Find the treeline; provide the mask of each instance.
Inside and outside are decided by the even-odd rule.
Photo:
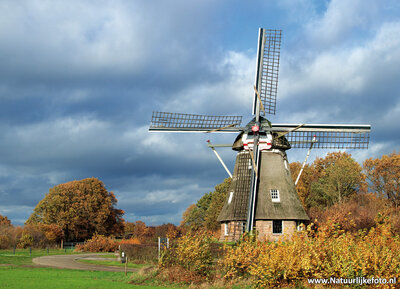
[[[0,215],[0,249],[15,248],[24,248],[33,247],[37,248],[54,247],[59,247],[65,236],[61,227],[55,224],[26,224],[23,226],[13,226],[10,220],[5,216]],[[145,244],[158,242],[158,237],[164,238],[167,237],[171,239],[179,237],[183,234],[182,228],[170,223],[157,226],[148,226],[142,221],[124,222],[123,231],[119,234],[109,234],[106,236],[96,232],[84,241],[88,241],[90,248],[99,246],[105,251],[103,248],[110,244],[117,247],[118,244]],[[99,243],[103,244],[102,248]]]
[[[301,201],[313,223],[320,224],[332,220],[345,229],[354,231],[365,228],[370,228],[376,225],[376,219],[378,215],[387,215],[392,223],[392,228],[400,234],[400,155],[395,152],[377,159],[369,158],[361,165],[352,158],[351,154],[344,152],[333,152],[322,158],[316,158],[314,162],[305,166],[296,188]],[[182,217],[181,226],[187,231],[201,230],[218,232],[220,225],[217,218],[227,196],[230,183],[230,179],[225,179],[223,183],[215,187],[214,191],[206,194],[195,203],[188,207]],[[294,182],[297,177],[302,164],[294,161],[290,166],[291,174]]]

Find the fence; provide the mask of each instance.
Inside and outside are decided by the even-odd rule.
[[[67,249],[73,250],[74,249],[76,245],[80,244],[84,244],[84,242],[63,242],[62,245],[62,249],[68,250]]]

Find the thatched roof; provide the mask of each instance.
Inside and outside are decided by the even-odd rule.
[[[286,158],[286,153],[282,150],[274,150],[272,151],[265,151],[261,152],[259,179],[259,187],[257,197],[255,217],[256,220],[280,219],[285,220],[310,220],[305,212],[300,201],[290,174],[289,165]],[[248,199],[250,187],[251,171],[249,168],[251,161],[248,151],[242,151],[238,153],[231,185],[229,192],[234,192],[230,203],[229,200],[229,195],[219,216],[218,221],[247,220]],[[275,189],[279,190],[280,199],[280,203],[272,202],[270,190]]]

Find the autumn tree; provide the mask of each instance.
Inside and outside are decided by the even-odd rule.
[[[155,227],[155,236],[156,238],[161,237],[167,237],[171,239],[175,238],[179,233],[178,229],[177,228],[174,224],[170,223],[166,223],[168,224],[163,224]]]
[[[0,215],[0,226],[11,226],[11,221],[6,217],[8,216],[4,216]]]
[[[134,233],[135,223],[133,222],[124,222],[124,238],[128,238],[134,235]]]
[[[388,155],[384,155],[379,159],[374,159],[370,158],[364,161],[363,168],[369,182],[370,188],[373,191],[386,197],[393,205],[396,208],[400,207],[400,155],[394,152]]]
[[[0,215],[0,249],[5,249],[11,246],[12,238],[13,233],[14,229],[12,225],[10,220],[5,216]]]
[[[306,201],[310,197],[311,187],[312,183],[318,179],[318,175],[316,172],[314,165],[310,164],[305,164],[303,171],[296,186],[296,188],[299,198],[302,203],[303,207],[308,208],[308,205]],[[290,170],[293,182],[295,182],[301,169],[302,163],[298,162],[291,162],[290,165]]]
[[[315,170],[314,175],[318,179],[311,184],[310,193],[306,200],[306,204],[310,207],[320,206],[327,207],[336,203],[340,203],[344,200],[357,192],[366,190],[365,176],[362,172],[361,166],[346,152],[334,152],[329,154],[324,158],[317,158],[313,164]]]
[[[190,212],[196,208],[196,204],[191,204],[190,206],[186,208],[182,215],[182,220],[180,224],[180,227],[185,228],[183,227],[187,227],[190,222],[190,219],[189,219],[192,213]]]
[[[124,220],[122,219],[123,211],[115,208],[117,200],[112,192],[108,192],[102,182],[96,178],[89,178],[79,181],[73,181],[55,186],[49,190],[44,199],[40,201],[27,221],[26,224],[55,224],[62,228],[66,241],[77,240],[84,240],[92,237],[95,233],[103,235],[120,235],[123,231],[123,224]]]
[[[215,191],[213,192],[211,197],[211,201],[206,213],[204,220],[204,225],[206,229],[213,231],[220,230],[220,224],[217,219],[221,211],[227,197],[229,188],[231,183],[231,178],[226,178],[224,182],[220,184],[215,187]]]

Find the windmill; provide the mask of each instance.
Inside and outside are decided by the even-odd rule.
[[[245,126],[241,126],[242,116],[223,116],[199,115],[183,113],[153,112],[149,131],[178,132],[194,132],[239,133],[231,147],[238,152],[228,196],[218,218],[221,223],[221,240],[230,241],[237,240],[243,232],[257,229],[260,238],[272,240],[276,239],[283,235],[291,234],[297,229],[299,224],[309,219],[300,201],[290,174],[286,151],[291,148],[307,148],[312,147],[322,149],[367,149],[369,142],[370,125],[330,124],[273,124],[266,118],[266,114],[275,114],[281,39],[281,30],[275,30],[259,28],[257,59],[257,67],[255,80],[252,113],[255,117]]]

